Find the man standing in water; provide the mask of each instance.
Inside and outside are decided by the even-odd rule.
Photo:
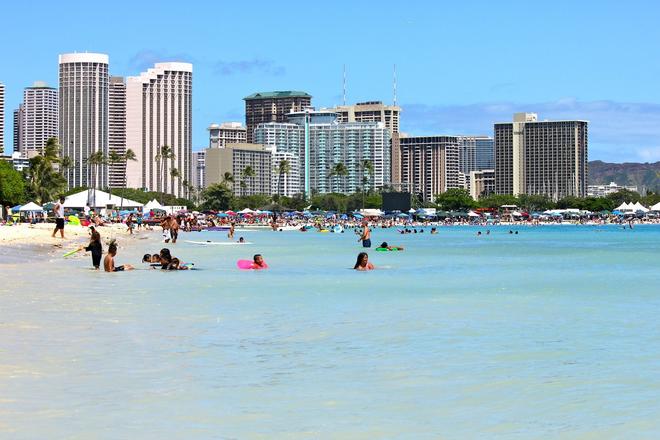
[[[54,231],[53,229],[52,238],[55,238],[55,235],[58,230],[60,231],[61,238],[64,239],[64,209],[63,205],[65,200],[65,196],[60,196],[59,202],[55,204],[54,209],[56,220],[56,225]]]
[[[363,230],[361,235],[358,241],[362,241],[362,245],[366,248],[371,248],[370,231],[367,220],[364,220],[363,225]]]

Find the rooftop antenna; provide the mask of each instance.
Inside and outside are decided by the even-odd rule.
[[[393,67],[393,105],[396,106],[397,104],[397,85],[396,68],[396,64],[394,64]]]
[[[346,66],[344,63],[343,68],[343,105],[346,106]]]

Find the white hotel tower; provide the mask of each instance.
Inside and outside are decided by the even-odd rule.
[[[128,161],[126,177],[128,187],[164,192],[180,196],[184,196],[183,181],[191,182],[192,146],[192,64],[179,62],[158,63],[137,77],[128,77],[126,81],[126,145],[136,153],[137,161]],[[174,154],[173,158],[162,160],[160,154],[162,146],[168,146]],[[172,169],[178,170],[179,177],[172,177]]]
[[[73,166],[66,171],[69,188],[81,186],[95,186],[100,189],[106,187],[108,182],[107,165],[98,166],[98,171],[88,164],[88,156],[100,150],[106,157],[108,153],[108,55],[95,53],[71,53],[59,55],[59,133],[62,155],[71,158]]]

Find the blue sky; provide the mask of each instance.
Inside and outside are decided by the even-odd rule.
[[[538,112],[541,119],[577,118],[590,120],[590,159],[613,161],[660,161],[660,5],[650,1],[564,1],[542,2],[516,1],[335,1],[329,2],[292,1],[208,2],[163,0],[156,3],[131,1],[92,2],[76,1],[4,2],[0,28],[1,49],[0,80],[7,86],[6,139],[11,146],[12,112],[21,100],[22,88],[39,79],[57,85],[57,54],[76,51],[109,53],[111,74],[133,76],[158,61],[184,60],[194,63],[194,150],[207,146],[206,127],[212,122],[243,120],[243,97],[256,91],[294,89],[310,92],[316,107],[341,104],[342,65],[347,65],[347,102],[370,100],[392,101],[392,65],[397,64],[398,102],[403,108],[401,129],[411,134],[492,134],[492,122],[510,120],[513,111]]]

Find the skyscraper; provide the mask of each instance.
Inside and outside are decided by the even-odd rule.
[[[252,143],[254,139],[254,130],[258,124],[272,122],[286,122],[286,115],[292,112],[299,112],[311,106],[311,100],[312,96],[304,92],[298,91],[276,91],[272,92],[265,92],[255,93],[244,98],[245,102],[245,113],[247,133],[247,142]]]
[[[391,182],[397,184],[401,182],[401,169],[400,136],[399,127],[401,108],[395,105],[388,105],[384,104],[380,101],[369,101],[350,105],[337,106],[331,110],[338,114],[338,123],[359,122],[382,122],[386,128],[390,131],[391,139]]]
[[[23,130],[22,126],[24,118],[24,105],[20,103],[19,108],[14,110],[13,123],[13,148],[14,152],[19,152],[22,144],[22,136]]]
[[[245,143],[247,139],[247,129],[239,122],[224,122],[219,125],[217,124],[212,124],[208,127],[209,135],[209,148],[224,148],[229,143]]]
[[[123,158],[127,148],[126,143],[126,85],[123,77],[111,76],[109,86],[109,104],[108,119],[109,123],[108,140],[109,156],[113,153]],[[125,164],[123,160],[117,162],[109,162],[109,187],[114,188],[121,188],[126,186]]]
[[[58,93],[56,89],[49,87],[43,82],[35,82],[32,87],[28,87],[24,89],[22,109],[22,113],[19,117],[19,127],[17,135],[21,139],[17,149],[24,157],[30,157],[41,152],[48,139],[58,136],[59,125],[58,122]]]
[[[422,196],[424,201],[434,201],[435,196],[446,191],[451,188],[457,188],[461,186],[459,179],[459,142],[457,136],[426,136],[422,137],[401,137],[401,172],[403,189]]]
[[[494,139],[489,136],[458,136],[459,148],[459,170],[467,176],[469,176],[470,172],[494,168]]]
[[[127,78],[126,87],[126,130],[127,134],[126,145],[133,149],[137,157],[137,161],[129,161],[127,165],[127,183],[129,187],[165,192],[180,196],[184,194],[182,181],[190,181],[192,160],[192,64],[179,62],[158,63],[138,76]]]
[[[512,123],[495,123],[495,185],[497,194],[528,194],[545,195],[555,200],[568,196],[585,197],[587,192],[588,154],[588,122],[579,120],[565,121],[539,121],[535,113],[515,113]]]
[[[5,143],[4,139],[5,121],[5,87],[3,83],[0,83],[0,155],[4,153],[4,149]]]
[[[191,181],[190,181],[194,188],[199,189],[204,188],[205,182],[205,162],[206,150],[198,151],[192,153]]]
[[[71,159],[73,165],[65,171],[69,188],[83,186],[102,188],[108,186],[107,165],[94,165],[89,163],[89,157],[96,152],[101,152],[107,156],[108,152],[108,55],[93,53],[71,53],[59,55],[59,137],[62,148],[62,155]]]

